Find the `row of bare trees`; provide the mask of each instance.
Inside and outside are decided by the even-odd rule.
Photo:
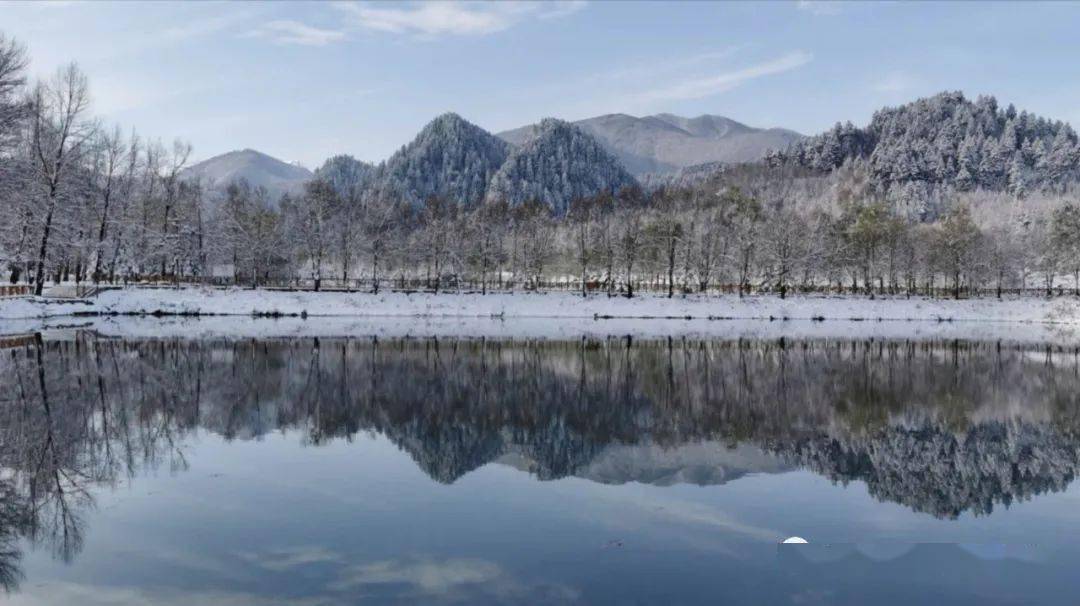
[[[957,200],[949,211],[931,221],[910,220],[893,211],[889,204],[844,176],[806,177],[766,168],[731,169],[694,186],[626,190],[573,201],[565,216],[555,216],[545,204],[462,203],[433,197],[420,206],[344,194],[318,179],[301,195],[283,200],[280,212],[267,210],[263,243],[242,245],[257,261],[263,279],[253,278],[251,284],[282,282],[319,289],[325,282],[375,291],[388,282],[398,288],[474,290],[563,288],[631,297],[641,289],[676,294],[722,292],[738,293],[773,292],[784,298],[791,292],[839,292],[870,295],[928,295],[956,297],[1036,289],[1045,293],[1080,288],[1080,208],[1064,198],[1041,208],[996,208],[989,222],[972,209],[972,199]]]
[[[874,187],[866,166],[852,161],[824,176],[788,166],[749,165],[729,168],[697,182],[628,189],[573,201],[561,217],[542,203],[475,202],[431,197],[419,205],[388,196],[348,157],[333,158],[302,191],[277,199],[264,189],[237,181],[221,192],[185,177],[192,147],[178,140],[169,147],[102,125],[91,116],[88,80],[73,63],[37,84],[26,81],[26,50],[16,42],[0,36],[0,217],[0,264],[11,283],[29,283],[39,295],[47,283],[207,282],[308,288],[474,290],[559,288],[628,296],[645,289],[665,293],[753,292],[838,291],[876,295],[922,294],[959,296],[1036,289],[1050,294],[1067,286],[1080,293],[1080,210],[1064,197],[1039,205],[1032,198],[1002,202],[999,194],[963,193],[936,217],[906,217]]]
[[[66,65],[49,78],[29,85],[26,77],[27,55],[24,46],[0,34],[0,214],[0,261],[11,283],[28,282],[39,295],[47,282],[120,280],[151,275],[195,274],[206,269],[204,203],[199,185],[181,179],[191,153],[191,146],[177,140],[169,149],[156,141],[145,141],[136,134],[125,135],[119,127],[107,128],[90,114],[91,96],[87,78],[76,64]]]

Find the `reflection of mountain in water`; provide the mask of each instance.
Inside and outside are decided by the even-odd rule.
[[[748,443],[732,445],[711,441],[702,441],[673,446],[661,446],[647,443],[637,444],[612,444],[599,451],[593,459],[573,472],[575,476],[605,484],[622,484],[633,482],[664,486],[687,483],[703,486],[724,484],[753,473],[777,473],[793,470],[792,466],[779,457]],[[514,453],[501,456],[497,461],[525,471],[534,472],[539,466],[535,461]]]
[[[1080,458],[1080,443],[1073,432],[1065,433],[1046,426],[1010,421],[993,421],[979,424],[958,435],[928,423],[917,427],[885,427],[866,436],[844,438],[816,436],[777,446],[776,450],[789,460],[843,483],[853,480],[865,480],[871,493],[880,499],[906,504],[916,510],[944,517],[955,517],[967,509],[978,514],[991,514],[995,503],[1009,504],[1013,501],[1042,493],[1063,490],[1074,478]]]
[[[1080,393],[1076,354],[954,342],[807,341],[797,342],[599,340],[571,342],[455,341],[418,340],[114,341],[81,334],[76,340],[9,349],[0,361],[0,468],[11,470],[3,485],[25,505],[0,520],[7,528],[26,518],[20,511],[50,512],[51,525],[36,524],[36,536],[56,536],[61,556],[78,551],[80,507],[88,502],[91,488],[161,464],[183,469],[186,437],[199,428],[232,439],[247,439],[282,429],[300,430],[311,445],[375,430],[392,440],[435,480],[448,483],[491,461],[509,464],[549,480],[573,475],[604,483],[720,484],[750,473],[805,467],[839,482],[864,481],[875,496],[941,517],[990,513],[994,506],[1065,488],[1080,465],[1080,410],[1074,394]]]

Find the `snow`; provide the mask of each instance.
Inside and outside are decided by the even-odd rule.
[[[584,298],[567,292],[475,294],[300,292],[239,289],[182,288],[109,290],[90,300],[66,301],[36,298],[0,299],[0,335],[47,328],[81,326],[120,336],[388,336],[423,336],[557,338],[600,337],[617,335],[715,337],[725,338],[840,337],[997,339],[1031,342],[1080,343],[1080,301],[1072,298],[1039,299],[1033,298],[954,300],[824,296],[780,298],[772,296],[692,296],[672,298],[648,295],[627,299],[594,295]],[[88,317],[84,314],[126,314],[119,317]],[[296,317],[260,318],[255,316],[275,314]],[[179,317],[183,314],[200,314],[200,318]],[[146,317],[141,315],[163,314],[167,317]]]
[[[562,318],[627,318],[728,319],[927,320],[1080,323],[1080,299],[1065,297],[1049,299],[1030,298],[950,300],[946,299],[831,296],[780,297],[770,296],[692,296],[669,298],[657,295],[638,296],[632,299],[594,295],[584,298],[570,292],[477,294],[439,293],[382,293],[310,292],[213,288],[149,289],[132,288],[106,291],[92,299],[74,301],[25,297],[0,300],[0,319],[41,318],[91,313],[106,314],[146,314],[257,315],[270,314],[324,316]]]
[[[41,331],[49,338],[69,339],[78,331],[92,331],[102,336],[122,338],[243,339],[291,338],[295,337],[462,338],[557,340],[595,339],[632,337],[638,339],[673,338],[737,340],[818,339],[949,340],[955,339],[993,341],[1029,346],[1055,345],[1070,348],[1080,346],[1080,326],[1039,323],[880,321],[867,322],[837,321],[815,322],[804,320],[780,321],[756,320],[726,321],[565,318],[369,317],[258,318],[230,316],[178,317],[118,316],[114,317],[33,319],[0,321],[0,334],[18,334]]]

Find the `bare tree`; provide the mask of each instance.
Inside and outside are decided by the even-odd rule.
[[[786,298],[790,280],[796,269],[795,265],[802,256],[807,226],[804,218],[798,212],[788,209],[774,211],[765,222],[763,229],[763,244],[765,261],[768,265],[768,280],[774,283],[781,298]]]
[[[334,188],[326,181],[315,179],[307,184],[303,195],[295,199],[288,206],[283,202],[282,207],[287,216],[286,222],[291,236],[305,263],[310,265],[314,290],[321,290],[324,266],[333,234],[331,222],[340,204],[340,198]]]
[[[100,283],[102,276],[102,268],[107,231],[111,220],[110,211],[129,151],[118,126],[111,131],[100,131],[94,146],[94,157],[92,174],[97,183],[96,189],[100,198],[99,214],[92,277],[95,284]]]
[[[180,176],[189,159],[192,149],[191,145],[179,140],[175,140],[167,160],[167,168],[162,180],[163,190],[162,217],[158,248],[158,255],[160,259],[160,274],[163,278],[167,273],[167,269],[170,261],[174,263],[173,273],[176,280],[175,238],[170,236],[170,227],[174,234],[177,230],[175,226],[176,220],[175,211],[179,202],[180,186]]]
[[[43,220],[35,272],[35,295],[42,295],[51,233],[58,208],[68,200],[68,193],[65,189],[70,170],[76,165],[94,131],[93,124],[85,118],[89,105],[88,83],[85,76],[74,63],[60,69],[49,82],[38,84],[33,93],[32,142],[32,154],[38,179],[42,188]]]
[[[17,41],[0,33],[0,155],[5,155],[14,144],[19,131],[27,114],[28,106],[21,94],[26,82],[26,70],[29,60],[24,46]]]
[[[130,230],[129,226],[134,222],[134,212],[133,197],[137,186],[141,146],[141,142],[137,134],[133,132],[130,136],[127,146],[127,158],[126,167],[117,194],[118,201],[120,206],[117,212],[116,228],[113,232],[112,252],[109,260],[108,273],[110,282],[115,282],[117,266],[121,261],[121,254],[128,251],[125,247]]]
[[[25,162],[15,154],[28,113],[29,105],[23,95],[23,88],[26,82],[25,72],[28,62],[24,46],[0,33],[0,203],[4,218],[0,225],[0,254],[6,258],[11,283],[17,283],[23,272],[32,219],[32,209],[23,193],[26,188],[26,177]]]
[[[750,293],[751,286],[751,278],[754,274],[757,249],[759,245],[759,235],[762,218],[762,208],[757,200],[744,194],[738,188],[731,188],[721,193],[721,203],[727,216],[733,238],[732,252],[734,264],[738,273],[738,291],[740,296]]]
[[[489,273],[499,266],[503,250],[503,240],[509,207],[504,201],[495,201],[478,205],[469,215],[469,250],[468,257],[471,265],[480,275],[482,294],[487,294]]]
[[[571,227],[571,237],[574,256],[580,270],[581,296],[586,298],[588,287],[588,270],[594,246],[594,231],[598,206],[597,201],[591,198],[579,198],[571,202],[567,218]]]
[[[633,297],[634,287],[634,273],[636,264],[640,258],[644,238],[641,214],[637,209],[620,213],[617,229],[617,242],[618,252],[625,280],[625,295],[628,299]]]

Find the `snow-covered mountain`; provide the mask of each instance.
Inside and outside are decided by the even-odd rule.
[[[447,113],[438,117],[424,127],[415,139],[393,155],[380,167],[376,178],[375,193],[400,197],[414,204],[422,204],[427,197],[435,195],[464,203],[477,202],[483,199],[490,180],[510,154],[511,145],[453,113]]]
[[[595,195],[604,191],[615,193],[622,188],[636,185],[636,181],[623,165],[594,138],[578,127],[565,121],[548,118],[540,123],[532,136],[513,152],[492,179],[487,192],[488,199],[497,199],[516,204],[531,200],[538,200],[550,205],[557,214],[564,213],[572,200]]]
[[[355,195],[359,195],[373,184],[377,174],[377,166],[356,159],[349,155],[336,155],[325,161],[314,173],[315,177],[329,182],[340,195],[347,198]]]
[[[513,204],[536,198],[562,214],[573,199],[636,185],[634,174],[674,174],[681,169],[707,162],[731,162],[758,159],[771,147],[783,147],[802,136],[782,129],[758,130],[716,115],[689,119],[667,114],[637,118],[620,113],[571,123],[553,119],[495,136],[454,113],[446,113],[429,122],[410,142],[377,167],[342,155],[329,159],[316,173],[251,149],[230,152],[202,161],[185,170],[185,178],[198,179],[217,190],[241,179],[266,188],[274,202],[286,193],[298,194],[316,174],[343,186],[354,187],[368,195],[397,198],[419,206],[430,196],[438,196],[466,204],[488,199],[504,199]]]
[[[797,468],[776,455],[751,444],[731,445],[713,441],[695,441],[683,444],[662,446],[654,443],[628,444],[612,444],[604,447],[590,460],[573,471],[574,476],[600,483],[617,485],[633,482],[658,486],[670,486],[678,484],[691,484],[700,486],[721,485],[751,474],[783,473]],[[498,463],[529,472],[544,468],[545,464],[530,459],[523,453],[512,451],[495,460]]]
[[[638,117],[622,114],[609,114],[577,121],[573,123],[597,139],[606,149],[617,157],[629,171],[636,175],[674,172],[681,168],[714,162],[734,163],[761,160],[769,150],[781,150],[804,137],[793,131],[777,128],[764,129],[754,128],[722,116],[706,115],[690,118],[667,114]],[[539,126],[535,124],[499,133],[498,136],[515,145],[522,145],[535,136]]]
[[[946,91],[898,106],[879,109],[866,127],[857,127],[850,123],[838,124],[826,132],[805,139],[772,159],[823,172],[834,170],[850,160],[866,160],[877,185],[900,192],[903,198],[925,204],[930,188],[944,185],[962,191],[980,189],[1009,192],[1020,197],[1031,191],[1061,192],[1080,177],[1080,138],[1070,124],[1015,108],[1012,104],[1002,108],[992,95],[968,99],[961,91]]]
[[[304,184],[312,178],[312,172],[305,168],[285,162],[249,148],[219,155],[193,165],[183,172],[185,179],[198,180],[212,188],[223,189],[229,184],[244,178],[253,186],[261,186],[267,189],[272,200],[276,200],[286,193],[296,193],[302,190]]]

